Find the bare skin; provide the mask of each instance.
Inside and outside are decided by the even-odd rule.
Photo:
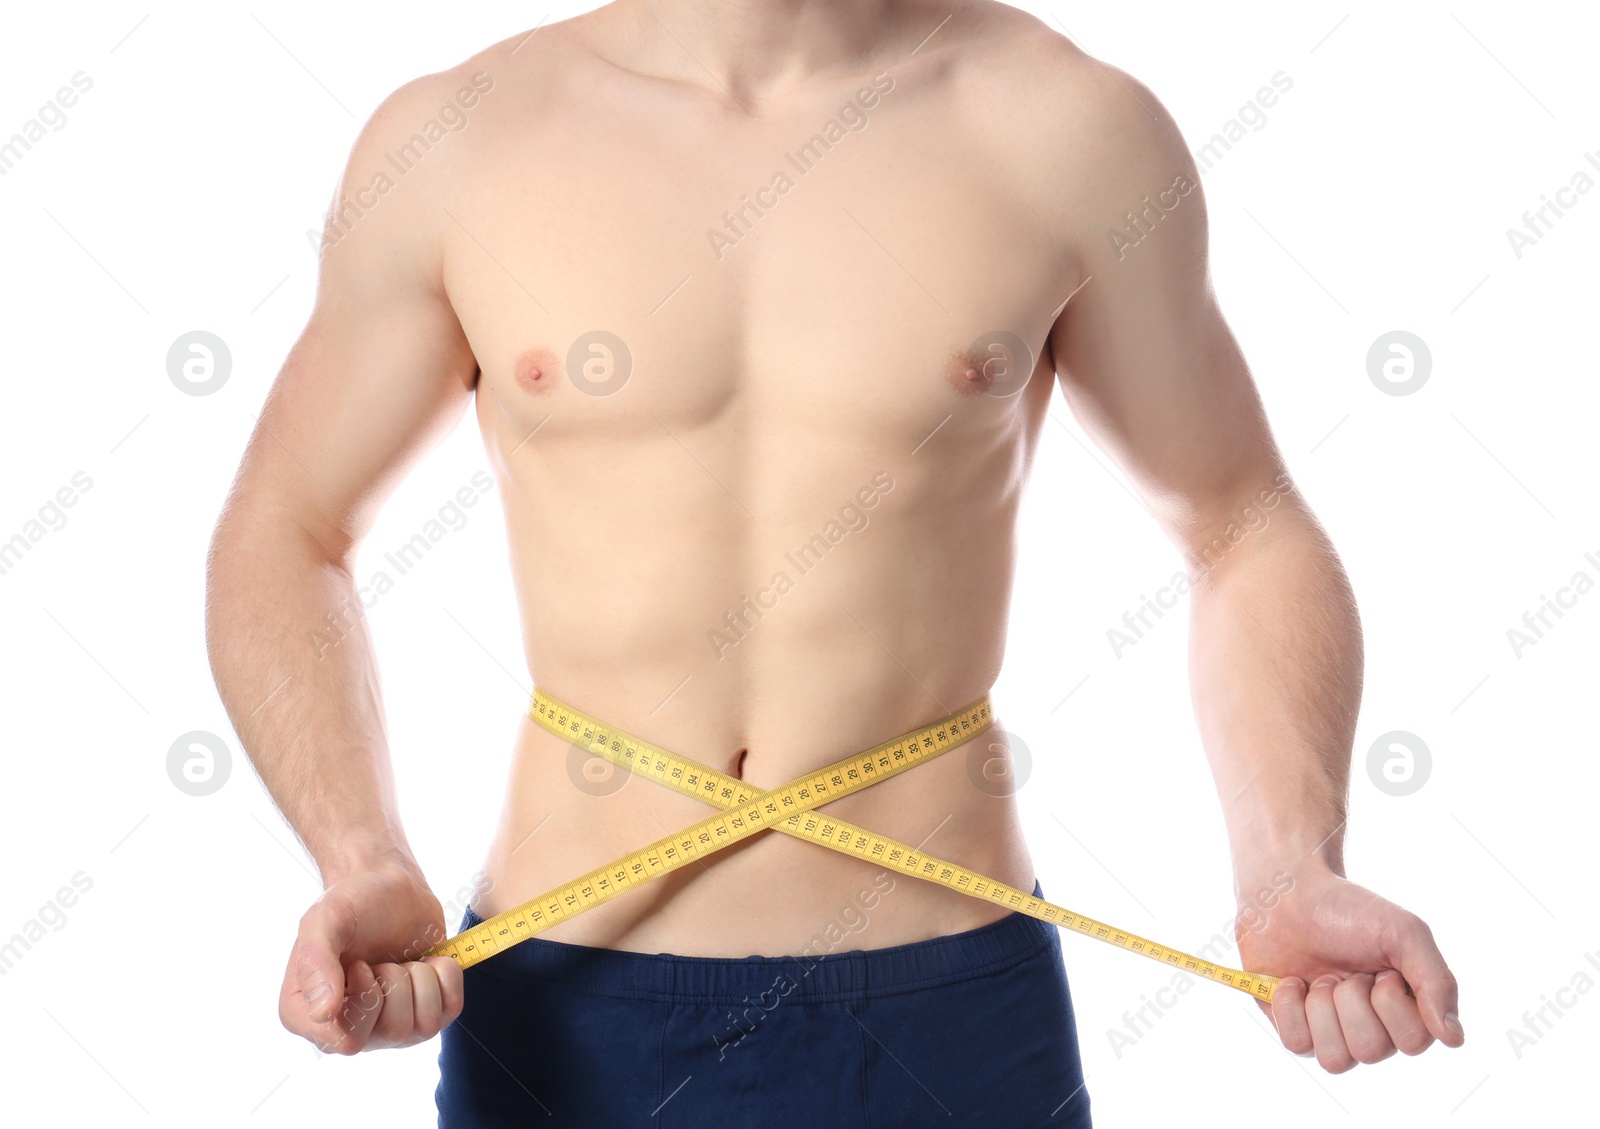
[[[1247,967],[1287,976],[1270,1011],[1285,1045],[1333,1070],[1461,1040],[1454,981],[1421,920],[1342,878],[1342,816],[1361,679],[1361,634],[1345,572],[1298,490],[1277,488],[1269,525],[1219,556],[1214,540],[1287,478],[1248,371],[1207,283],[1205,205],[1186,146],[1154,95],[1020,12],[995,4],[617,2],[404,86],[380,106],[356,143],[330,226],[316,307],[265,405],[213,544],[208,624],[214,670],[238,732],[269,788],[321,866],[327,892],[303,917],[279,1004],[286,1027],[342,1054],[428,1039],[461,1012],[463,976],[449,959],[414,957],[451,930],[412,856],[398,818],[372,643],[358,619],[335,647],[307,642],[329,611],[354,604],[353,555],[379,506],[413,462],[472,407],[505,509],[531,680],[610,723],[761,786],[773,786],[967,705],[994,683],[1004,652],[1017,510],[1055,384],[1192,565],[1194,705],[1227,820],[1242,913],[1261,914],[1257,893],[1287,874],[1294,885],[1240,941]],[[720,957],[797,952],[875,873],[868,864],[768,833],[549,930],[552,941]],[[704,806],[638,779],[614,790],[575,783],[566,743],[525,720],[477,911],[487,917],[709,814]],[[973,787],[968,759],[1006,755],[998,734],[831,806],[838,815],[1027,889],[1035,877],[1013,801]],[[902,879],[852,945],[883,947],[976,928],[1003,911],[929,884]],[[451,101],[465,118],[401,174],[392,160]],[[1164,191],[1159,218],[1131,250],[1106,235]],[[835,119],[830,148],[804,150]]]

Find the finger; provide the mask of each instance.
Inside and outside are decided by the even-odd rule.
[[[1356,1064],[1347,1048],[1332,994],[1339,978],[1327,975],[1313,982],[1307,995],[1306,1012],[1318,1062],[1328,1073],[1344,1073]]]
[[[410,982],[413,1016],[413,1037],[424,1041],[437,1035],[444,1025],[442,995],[437,972],[431,965],[418,961],[407,963],[404,967]]]
[[[370,1041],[375,1045],[402,1046],[414,1041],[414,998],[411,977],[402,965],[394,963],[382,963],[373,968],[379,987],[379,1006]]]
[[[1420,1014],[1416,1000],[1408,993],[1404,978],[1395,970],[1389,969],[1377,974],[1371,997],[1373,1008],[1387,1030],[1394,1045],[1405,1055],[1416,1055],[1427,1049],[1434,1041]]]
[[[1307,987],[1304,981],[1293,977],[1283,978],[1274,991],[1271,1002],[1271,1014],[1282,1044],[1294,1054],[1304,1057],[1312,1053],[1314,1045],[1305,1010]]]
[[[1447,1046],[1456,1047],[1464,1043],[1464,1033],[1458,1015],[1458,984],[1437,947],[1429,927],[1419,919],[1413,917],[1400,928],[1392,946],[1395,950],[1393,966],[1402,974],[1414,991],[1422,1018],[1432,1035]]]
[[[297,975],[299,941],[292,948],[280,993],[279,1010],[281,1020],[286,1029],[312,1042],[323,1053],[332,1053],[344,1034],[337,1022],[337,1013],[327,1022],[316,1022],[309,1014]],[[343,980],[342,967],[339,974]]]
[[[442,1011],[441,1029],[454,1021],[464,1010],[464,971],[454,959],[446,956],[425,957],[424,962],[434,969],[440,986]]]
[[[338,1015],[339,1032],[333,1045],[327,1049],[339,1054],[352,1055],[363,1049],[379,1016],[382,1002],[379,984],[370,966],[364,961],[356,961],[347,971],[347,998]]]
[[[297,942],[295,976],[311,1021],[322,1023],[331,1021],[339,1010],[347,988],[341,957],[353,939],[356,926],[354,914],[336,897],[325,896],[311,906],[302,918]]]
[[[299,943],[298,937],[291,949],[280,990],[279,1007],[280,1022],[291,1032],[309,1038],[315,1025],[309,1016],[297,974]]]
[[[1354,1060],[1364,1064],[1372,1064],[1390,1057],[1396,1049],[1386,1028],[1372,1006],[1371,995],[1374,978],[1371,974],[1361,973],[1342,980],[1333,988],[1333,998],[1345,1044]]]

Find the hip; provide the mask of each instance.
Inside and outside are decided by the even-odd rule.
[[[871,951],[851,948],[775,957],[713,958],[617,951],[534,938],[467,971],[467,1010],[444,1034],[439,1092],[440,1125],[460,1129],[519,1124],[543,1110],[563,1125],[769,1127],[825,1118],[836,1127],[922,1125],[951,1116],[960,1125],[1089,1125],[1088,1110],[1071,1001],[1056,928],[1018,913],[974,929]],[[464,929],[479,920],[469,909]]]

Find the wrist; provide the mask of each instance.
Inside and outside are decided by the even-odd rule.
[[[1236,899],[1241,907],[1260,901],[1265,891],[1286,889],[1292,886],[1331,877],[1343,878],[1342,843],[1335,833],[1308,842],[1303,839],[1288,839],[1265,842],[1255,841],[1235,847],[1233,868]]]
[[[319,854],[317,860],[324,888],[356,873],[384,872],[401,873],[420,878],[420,868],[403,837],[385,834],[346,836],[330,850]]]

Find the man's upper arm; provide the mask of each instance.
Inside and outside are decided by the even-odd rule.
[[[234,502],[295,522],[329,554],[342,557],[368,528],[379,504],[418,455],[455,423],[470,398],[477,365],[442,285],[442,224],[450,221],[441,201],[448,163],[421,166],[380,194],[372,188],[378,175],[392,171],[382,156],[400,146],[428,120],[460,82],[448,73],[416,80],[395,92],[377,109],[357,139],[326,224],[315,308],[268,396],[236,481]]]
[[[1089,138],[1071,193],[1072,239],[1084,273],[1090,276],[1057,321],[1049,338],[1065,398],[1081,425],[1127,472],[1171,539],[1192,546],[1274,482],[1283,468],[1249,370],[1211,291],[1207,262],[1207,221],[1199,174],[1174,122],[1149,91],[1127,75],[1096,67],[1081,112],[1092,117],[1080,135]]]

